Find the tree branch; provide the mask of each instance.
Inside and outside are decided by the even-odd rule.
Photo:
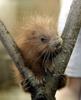
[[[30,87],[30,90],[34,90],[32,91],[30,91],[32,95],[33,97],[32,99],[38,98],[36,97],[35,96],[38,95],[36,96],[41,95],[42,99],[44,97],[45,98],[43,95],[43,91],[42,90],[38,85],[38,83],[37,83],[33,74],[28,68],[27,70],[27,66],[26,68],[24,62],[22,55],[21,57],[21,54],[18,47],[17,46],[15,42],[10,34],[6,28],[2,21],[0,21],[0,39],[6,49],[14,62],[17,68],[24,79],[28,79],[28,82],[31,83],[27,85]],[[34,93],[32,92],[34,91]],[[34,96],[33,95],[34,94]]]
[[[70,9],[69,15],[67,19],[65,27],[62,35],[63,43],[63,49],[61,53],[56,57],[55,62],[56,67],[55,72],[57,75],[59,73],[60,74],[64,73],[66,67],[68,62],[73,49],[76,41],[77,39],[77,37],[81,27],[81,0],[74,0]]]
[[[55,75],[58,76],[58,74],[61,74],[61,76],[64,72],[69,60],[74,47],[75,43],[77,39],[77,37],[81,27],[81,0],[74,0],[71,6],[70,10],[66,23],[62,36],[63,42],[63,47],[61,48],[63,48],[60,54],[56,57],[54,61],[55,63]],[[55,91],[58,90],[56,88],[58,88],[59,81],[55,81],[56,77],[53,77],[53,79],[55,87],[53,94],[54,93],[55,95]]]

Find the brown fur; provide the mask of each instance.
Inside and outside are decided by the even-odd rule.
[[[60,37],[58,35],[56,29],[56,24],[54,28],[54,26],[53,21],[54,20],[48,17],[43,17],[37,16],[39,17],[33,18],[31,20],[26,26],[24,25],[22,33],[17,37],[16,41],[19,47],[25,62],[26,66],[27,67],[32,71],[38,80],[40,80],[44,77],[45,73],[46,71],[47,73],[47,70],[51,72],[54,70],[53,65],[54,54],[57,54],[57,51],[60,49],[62,41]],[[18,71],[15,72],[18,74],[19,77]],[[53,53],[53,55],[49,55],[52,53]]]

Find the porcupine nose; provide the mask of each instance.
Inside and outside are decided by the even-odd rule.
[[[49,45],[50,49],[56,50],[57,49],[61,49],[62,48],[62,44],[63,42],[62,38],[58,38],[58,39],[55,40],[55,39],[50,40]]]
[[[62,47],[63,40],[61,39],[63,38],[60,38],[54,42],[56,43],[55,47],[58,48]]]

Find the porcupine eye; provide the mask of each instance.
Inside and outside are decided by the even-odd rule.
[[[43,35],[43,37],[42,35],[40,39],[42,43],[48,43],[49,42],[49,38]]]

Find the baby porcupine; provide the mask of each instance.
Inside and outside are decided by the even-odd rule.
[[[52,75],[54,71],[54,61],[53,61],[56,56],[60,51],[61,50],[62,40],[60,36],[58,35],[56,25],[54,27],[53,20],[53,19],[48,17],[44,17],[38,16],[34,18],[31,18],[30,23],[29,21],[27,25],[24,25],[23,30],[23,32],[17,37],[16,41],[18,45],[24,59],[26,67],[28,67],[34,74],[36,78],[39,82],[39,83],[42,82],[45,75],[45,73],[46,75],[49,71]],[[18,71],[15,72],[18,73]]]

